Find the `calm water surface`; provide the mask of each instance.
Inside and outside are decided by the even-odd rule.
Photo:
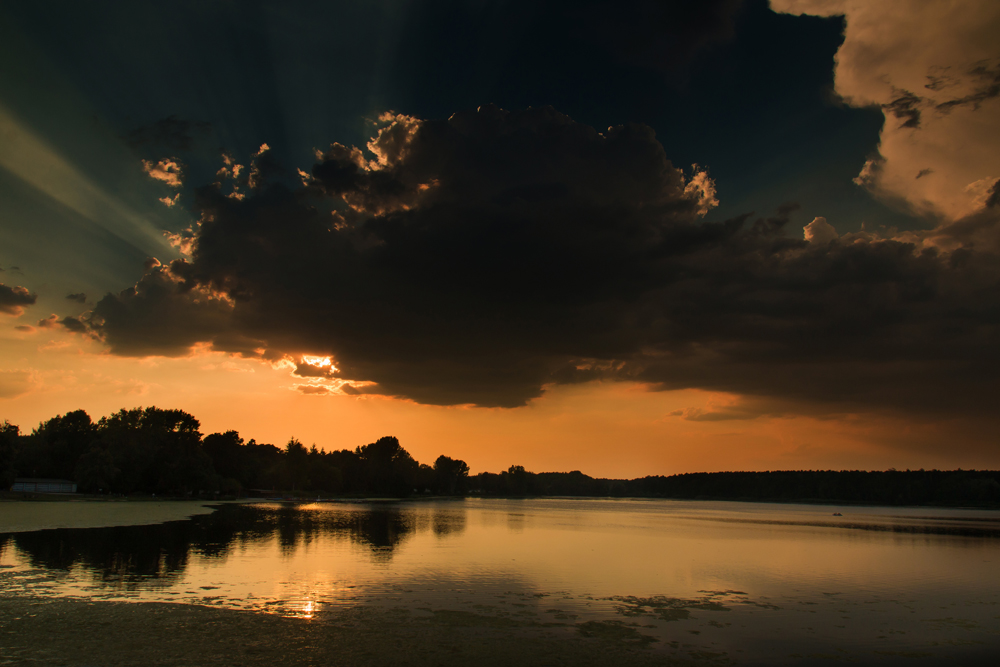
[[[4,593],[214,605],[321,620],[344,608],[365,605],[404,607],[416,615],[444,610],[564,627],[575,633],[614,627],[667,654],[738,663],[797,661],[820,658],[924,664],[1000,654],[1000,512],[914,508],[874,508],[679,501],[549,499],[545,500],[471,500],[355,504],[343,503],[226,505],[213,514],[151,526],[46,530],[0,535],[0,586]]]

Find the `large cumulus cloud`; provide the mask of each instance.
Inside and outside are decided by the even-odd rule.
[[[1000,178],[1000,39],[1000,4],[992,0],[956,0],[952,2],[909,2],[905,0],[770,0],[774,10],[797,14],[846,17],[845,41],[837,53],[836,92],[853,106],[882,106],[886,117],[878,152],[864,166],[856,182],[880,196],[916,212],[953,220],[971,214],[981,207]]]
[[[995,209],[983,209],[966,227],[942,231],[950,242],[872,236],[788,233],[796,206],[789,205],[770,216],[706,222],[703,215],[715,203],[712,181],[703,170],[675,168],[649,127],[631,124],[600,132],[547,108],[510,112],[487,106],[440,121],[388,115],[367,150],[335,145],[320,155],[300,186],[283,185],[275,174],[233,197],[224,183],[199,190],[200,226],[193,231],[190,258],[152,268],[134,288],[101,299],[87,322],[117,354],[183,354],[197,345],[272,360],[291,359],[299,376],[370,383],[363,389],[434,404],[523,405],[550,384],[628,378],[663,388],[697,387],[844,410],[882,408],[984,412],[996,387],[1000,271],[995,247],[981,241],[996,224]],[[309,371],[302,355],[332,356],[332,367]]]

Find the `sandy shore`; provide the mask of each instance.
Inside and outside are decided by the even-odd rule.
[[[0,534],[59,528],[91,528],[134,525],[148,525],[184,519],[201,514],[209,514],[215,510],[210,505],[218,505],[220,502],[200,501],[165,501],[87,500],[83,501],[13,501],[0,503]]]
[[[303,620],[243,611],[164,603],[93,602],[56,598],[0,597],[0,665],[94,666],[169,665],[325,666],[444,665],[506,666],[511,665],[659,665],[726,664],[709,655],[696,663],[673,660],[649,648],[636,628],[623,625],[587,624],[533,624],[464,612],[413,612],[406,609],[359,608],[328,613],[323,619]]]

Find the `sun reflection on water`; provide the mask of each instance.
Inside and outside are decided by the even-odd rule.
[[[992,642],[1000,588],[993,565],[1000,549],[1000,513],[984,511],[777,505],[665,501],[470,500],[415,503],[261,503],[233,506],[187,522],[114,528],[25,532],[0,539],[0,590],[112,600],[167,601],[241,609],[318,623],[358,609],[387,608],[413,619],[445,623],[460,619],[503,625],[554,623],[552,627],[620,630],[621,617],[644,619],[643,629],[668,646],[680,632],[696,634],[705,646],[740,645],[763,636],[780,636],[787,645],[787,627],[798,628],[795,641],[882,650],[888,628],[901,633],[893,646],[902,649],[918,635],[924,643],[962,640]],[[964,626],[937,622],[946,607]],[[813,627],[827,634],[817,641]]]
[[[291,617],[310,620],[314,618],[318,605],[314,600],[307,599],[288,603],[290,604],[284,615]]]

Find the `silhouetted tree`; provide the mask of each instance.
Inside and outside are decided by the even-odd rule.
[[[114,465],[114,458],[108,450],[99,446],[95,446],[87,453],[80,457],[75,469],[75,477],[80,491],[89,493],[102,492],[107,492],[111,487],[112,482],[121,471]]]
[[[466,462],[441,455],[436,459],[433,467],[436,491],[440,493],[453,495],[459,493],[464,493],[467,489],[466,485],[469,473],[469,467]]]
[[[38,476],[68,479],[73,477],[78,459],[92,448],[95,440],[96,430],[89,415],[83,410],[77,410],[50,419],[40,425],[31,436],[31,446],[39,449],[42,453],[38,460],[45,461],[36,472]]]
[[[279,485],[283,453],[279,448],[271,444],[258,443],[252,438],[245,446],[245,463],[247,467],[246,478],[242,480],[244,488],[255,489],[277,489]]]
[[[202,447],[211,460],[215,471],[222,479],[222,483],[225,491],[230,493],[239,491],[248,476],[246,450],[243,440],[236,431],[231,430],[224,433],[214,433],[204,437]]]
[[[287,444],[284,454],[283,486],[292,490],[309,490],[311,486],[309,463],[309,453],[305,446],[293,437]]]
[[[412,474],[412,485],[415,491],[422,492],[428,492],[436,488],[436,475],[433,467],[426,464],[420,463]]]
[[[112,483],[115,490],[126,492],[138,490],[187,493],[199,490],[207,490],[215,486],[217,479],[212,468],[212,462],[202,449],[198,420],[191,415],[180,410],[164,410],[152,407],[123,410],[100,420],[98,424],[98,436],[104,446],[111,454],[120,473]]]
[[[461,494],[469,489],[488,495],[636,496],[665,498],[913,504],[1000,506],[1000,472],[974,470],[792,471],[693,473],[668,476],[650,476],[631,480],[597,479],[578,471],[533,473],[516,464],[501,473],[481,473],[470,479],[466,462],[441,455],[432,467],[415,461],[394,436],[355,449],[324,452],[292,438],[284,449],[250,440],[246,444],[235,430],[201,438],[198,419],[182,411],[151,407],[117,411],[94,424],[86,412],[79,410],[51,418],[26,435],[7,421],[0,423],[0,486],[6,487],[18,476],[67,477],[76,479],[81,490],[186,494],[221,490],[235,494],[244,489],[403,495],[432,488],[440,493]]]
[[[531,481],[532,473],[527,472],[523,466],[517,465],[511,465],[508,470],[501,474],[504,486],[508,495],[525,495],[532,492],[531,486]]]
[[[6,489],[12,484],[18,473],[15,464],[19,448],[20,434],[19,427],[5,420],[0,425],[0,489]]]
[[[327,463],[338,470],[341,478],[341,488],[336,490],[348,493],[365,493],[368,489],[364,463],[357,451],[343,449],[325,454],[324,459]]]
[[[326,453],[320,451],[314,444],[309,451],[307,464],[310,470],[311,490],[319,492],[336,493],[341,491],[343,487],[342,471],[333,464],[333,457]]]
[[[419,466],[409,453],[403,448],[395,437],[387,436],[367,445],[357,448],[356,452],[361,460],[372,492],[399,495],[405,495],[413,490],[414,473],[418,470]]]

